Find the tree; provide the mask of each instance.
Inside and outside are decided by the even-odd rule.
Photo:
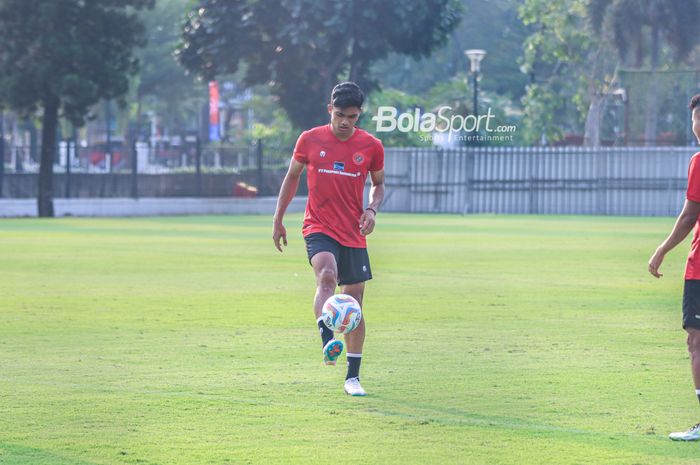
[[[0,101],[21,113],[28,114],[43,109],[39,184],[38,211],[40,217],[53,216],[53,169],[58,121],[61,115],[77,126],[84,124],[85,117],[91,107],[102,99],[117,99],[128,91],[130,75],[137,71],[137,61],[132,57],[133,48],[143,44],[144,29],[137,16],[137,10],[151,7],[154,0],[3,0],[0,5]]]
[[[658,104],[658,84],[654,71],[658,69],[663,37],[673,50],[677,61],[685,60],[698,41],[696,29],[700,16],[700,3],[696,0],[591,0],[588,5],[588,15],[596,32],[600,32],[607,23],[613,32],[613,42],[621,60],[628,63],[631,59],[634,68],[644,67],[645,57],[648,56],[652,74],[647,103],[645,134],[644,138],[649,145],[656,141]]]
[[[403,55],[392,54],[372,67],[372,72],[377,78],[381,87],[391,87],[410,94],[423,94],[434,86],[458,75],[469,71],[470,67],[469,59],[464,54],[465,49],[485,49],[488,54],[482,65],[483,78],[479,84],[480,89],[513,99],[522,98],[528,78],[519,71],[518,59],[522,53],[522,44],[529,32],[518,16],[518,7],[523,0],[461,0],[464,9],[469,9],[469,14],[464,16],[445,44],[426,58],[415,58]]]
[[[203,103],[206,99],[206,87],[200,82],[196,82],[175,59],[173,54],[179,42],[180,28],[183,15],[188,11],[190,0],[156,0],[154,8],[140,16],[146,29],[148,44],[136,54],[141,66],[136,78],[135,95],[137,103],[137,118],[140,124],[142,109],[153,111],[163,119],[165,126],[179,133],[191,125],[191,120],[197,121]]]
[[[373,63],[388,56],[392,52],[417,57],[426,56],[443,43],[459,21],[461,8],[458,0],[425,0],[421,2],[355,0],[351,2],[320,2],[313,0],[232,0],[225,2],[214,0],[200,0],[189,13],[183,26],[182,43],[178,51],[179,60],[188,69],[208,80],[223,74],[232,74],[242,68],[244,83],[249,86],[267,83],[296,127],[306,127],[318,124],[326,119],[325,107],[331,87],[340,79],[354,80],[368,93],[377,87],[377,82],[371,75],[370,68]]]
[[[520,8],[520,16],[524,24],[531,28],[531,33],[524,42],[521,63],[522,69],[530,78],[523,101],[525,116],[523,120],[525,141],[531,143],[542,143],[546,141],[556,141],[563,136],[567,126],[571,127],[580,119],[577,111],[571,104],[571,97],[580,91],[580,77],[575,71],[581,69],[589,52],[591,40],[581,26],[584,19],[582,12],[584,0],[526,0]]]
[[[520,9],[520,15],[524,23],[531,28],[531,33],[524,42],[524,53],[521,62],[522,70],[531,77],[523,101],[525,113],[523,121],[526,141],[532,143],[547,141],[555,141],[563,136],[566,129],[579,127],[585,114],[584,144],[589,145],[600,145],[600,122],[609,88],[613,80],[615,62],[606,52],[606,37],[593,35],[588,27],[586,12],[587,0],[525,0]]]

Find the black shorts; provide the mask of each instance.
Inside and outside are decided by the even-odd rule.
[[[331,252],[334,256],[337,264],[338,278],[338,284],[343,285],[354,284],[364,282],[372,279],[369,257],[366,248],[355,248],[344,246],[326,234],[320,233],[312,233],[305,237],[306,246],[309,262],[310,263],[313,256],[320,252]]]
[[[700,280],[686,280],[684,285],[683,302],[683,328],[685,329],[689,328],[700,329]]]

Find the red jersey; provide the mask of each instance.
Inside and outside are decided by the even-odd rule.
[[[691,248],[687,261],[685,275],[685,280],[700,280],[700,216],[695,225]],[[700,151],[691,158],[688,171],[688,181],[686,197],[689,200],[700,203]]]
[[[366,248],[366,238],[360,234],[359,220],[364,211],[363,204],[364,188],[368,172],[382,170],[384,166],[384,150],[381,141],[362,129],[355,128],[353,135],[345,141],[338,140],[328,124],[303,132],[296,143],[293,156],[295,160],[306,165],[307,171],[308,197],[302,231],[304,237],[319,232],[330,236],[344,246],[358,248]]]

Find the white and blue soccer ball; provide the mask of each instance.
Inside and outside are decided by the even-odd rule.
[[[346,294],[337,294],[328,298],[324,304],[322,310],[322,320],[326,326],[335,332],[346,334],[349,333],[358,327],[362,318],[362,313],[360,305],[355,298]]]

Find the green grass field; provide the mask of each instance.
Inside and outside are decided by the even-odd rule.
[[[290,245],[283,255],[273,249],[270,218],[249,216],[112,219],[0,220],[0,461],[3,465],[174,464],[563,464],[700,464],[700,443],[672,443],[666,435],[700,421],[700,409],[691,383],[684,334],[680,327],[680,299],[687,242],[667,257],[660,282],[647,275],[646,261],[673,224],[672,218],[382,215],[370,243],[374,279],[367,286],[364,309],[368,330],[361,378],[370,396],[353,399],[343,393],[344,361],[336,368],[321,366],[320,341],[310,308],[315,281],[306,260],[298,214],[287,218]]]

